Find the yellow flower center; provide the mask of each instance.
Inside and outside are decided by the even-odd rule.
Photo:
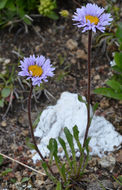
[[[36,77],[38,77],[42,75],[43,71],[41,67],[37,65],[30,65],[28,68],[29,73],[33,76]]]
[[[95,23],[93,24],[97,25],[99,21],[98,17],[88,15],[84,17],[86,18],[86,23],[89,19],[90,23]]]

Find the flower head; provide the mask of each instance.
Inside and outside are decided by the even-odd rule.
[[[75,14],[74,12],[73,18],[72,20],[77,22],[78,23],[74,24],[78,26],[76,27],[83,28],[83,31],[81,32],[84,32],[88,30],[93,30],[91,31],[96,32],[96,29],[101,30],[99,31],[103,32],[105,31],[105,27],[108,25],[110,25],[110,23],[113,19],[111,18],[111,14],[107,13],[104,13],[105,9],[99,7],[95,4],[88,3],[86,6],[82,6],[82,8],[77,8]]]
[[[44,56],[40,56],[36,57],[34,55],[27,58],[24,58],[24,61],[20,61],[21,65],[20,66],[22,70],[22,71],[19,72],[18,75],[23,76],[27,76],[27,79],[31,79],[32,81],[32,85],[37,85],[39,86],[42,81],[42,80],[46,82],[48,81],[47,78],[49,75],[50,77],[54,76],[53,71],[56,69],[51,67],[52,65],[50,64],[50,60],[45,58]]]

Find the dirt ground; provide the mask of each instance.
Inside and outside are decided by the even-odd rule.
[[[26,136],[30,137],[27,114],[27,100],[29,89],[28,83],[22,78],[17,76],[19,61],[23,56],[27,57],[32,54],[39,55],[43,55],[50,58],[53,65],[56,69],[54,78],[49,79],[49,82],[44,84],[42,88],[34,91],[32,102],[32,116],[34,121],[42,110],[49,105],[55,104],[61,93],[67,91],[80,94],[86,96],[87,82],[87,41],[88,43],[87,33],[83,34],[73,25],[70,14],[70,17],[66,19],[62,18],[55,22],[48,19],[42,19],[41,22],[36,22],[33,26],[28,28],[28,32],[26,32],[24,26],[22,25],[12,28],[10,32],[7,28],[0,31],[0,55],[1,61],[0,68],[2,73],[5,60],[9,60],[7,66],[7,71],[10,75],[14,64],[15,70],[13,77],[14,79],[13,100],[7,113],[6,112],[8,104],[3,107],[5,108],[0,108],[0,152],[1,152],[40,171],[43,171],[40,162],[33,164],[32,160],[32,156],[26,143]],[[96,114],[103,116],[112,123],[118,132],[122,134],[121,110],[122,106],[122,102],[99,95],[95,95],[93,91],[96,87],[102,87],[107,79],[113,74],[110,65],[110,60],[112,60],[112,54],[114,48],[104,43],[102,43],[96,46],[95,41],[97,36],[93,34],[93,40],[91,65],[92,81],[91,94],[92,104],[99,101],[99,107]],[[117,177],[121,174],[122,154],[122,150],[118,150],[109,155],[115,159],[115,163],[107,168],[101,167],[99,163],[99,158],[95,157],[91,158],[88,165],[86,173],[82,179],[78,183],[73,182],[74,186],[70,189],[85,190],[85,189],[92,190],[99,190],[103,188],[99,185],[102,183],[106,189],[114,189],[116,190],[121,188],[119,184],[113,179],[113,176]],[[5,158],[3,163],[0,167],[0,174],[7,168],[11,168],[13,170],[6,175],[0,175],[0,189],[14,190],[29,189],[50,190],[54,188],[51,181],[48,180],[47,177],[40,175],[18,164]],[[26,182],[20,182],[26,177]]]

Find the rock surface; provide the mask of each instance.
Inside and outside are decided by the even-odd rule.
[[[37,127],[34,135],[41,138],[40,144],[38,146],[43,156],[48,156],[49,152],[47,148],[48,143],[50,138],[54,138],[58,139],[58,136],[61,136],[66,142],[65,136],[63,130],[66,125],[72,134],[72,129],[74,125],[78,125],[79,132],[80,142],[83,143],[84,137],[87,121],[87,109],[85,103],[79,101],[78,99],[78,95],[73,93],[65,92],[61,94],[61,96],[56,105],[54,106],[50,106],[45,110],[41,113],[40,120]],[[103,156],[106,151],[108,152],[116,150],[114,149],[115,145],[118,148],[122,141],[122,136],[118,133],[115,130],[112,124],[105,119],[104,117],[94,116],[91,125],[89,132],[89,135],[91,138],[89,146],[91,147],[91,151],[90,154],[93,155]],[[34,161],[38,160],[39,158],[37,153],[33,158]],[[62,157],[63,157],[65,153],[61,152],[58,154]],[[75,141],[74,143],[75,144],[75,148],[77,151],[77,146]],[[67,147],[69,152],[70,152],[70,148],[68,147]],[[92,114],[92,108],[91,110],[91,116]],[[85,99],[84,96],[83,99]]]

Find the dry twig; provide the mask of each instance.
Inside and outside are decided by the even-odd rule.
[[[8,158],[8,159],[17,163],[33,171],[37,173],[45,176],[46,174],[43,173],[38,171],[31,167],[27,165],[22,163],[23,162],[19,162],[19,161],[12,158],[1,153],[0,154],[1,155],[6,158]]]

